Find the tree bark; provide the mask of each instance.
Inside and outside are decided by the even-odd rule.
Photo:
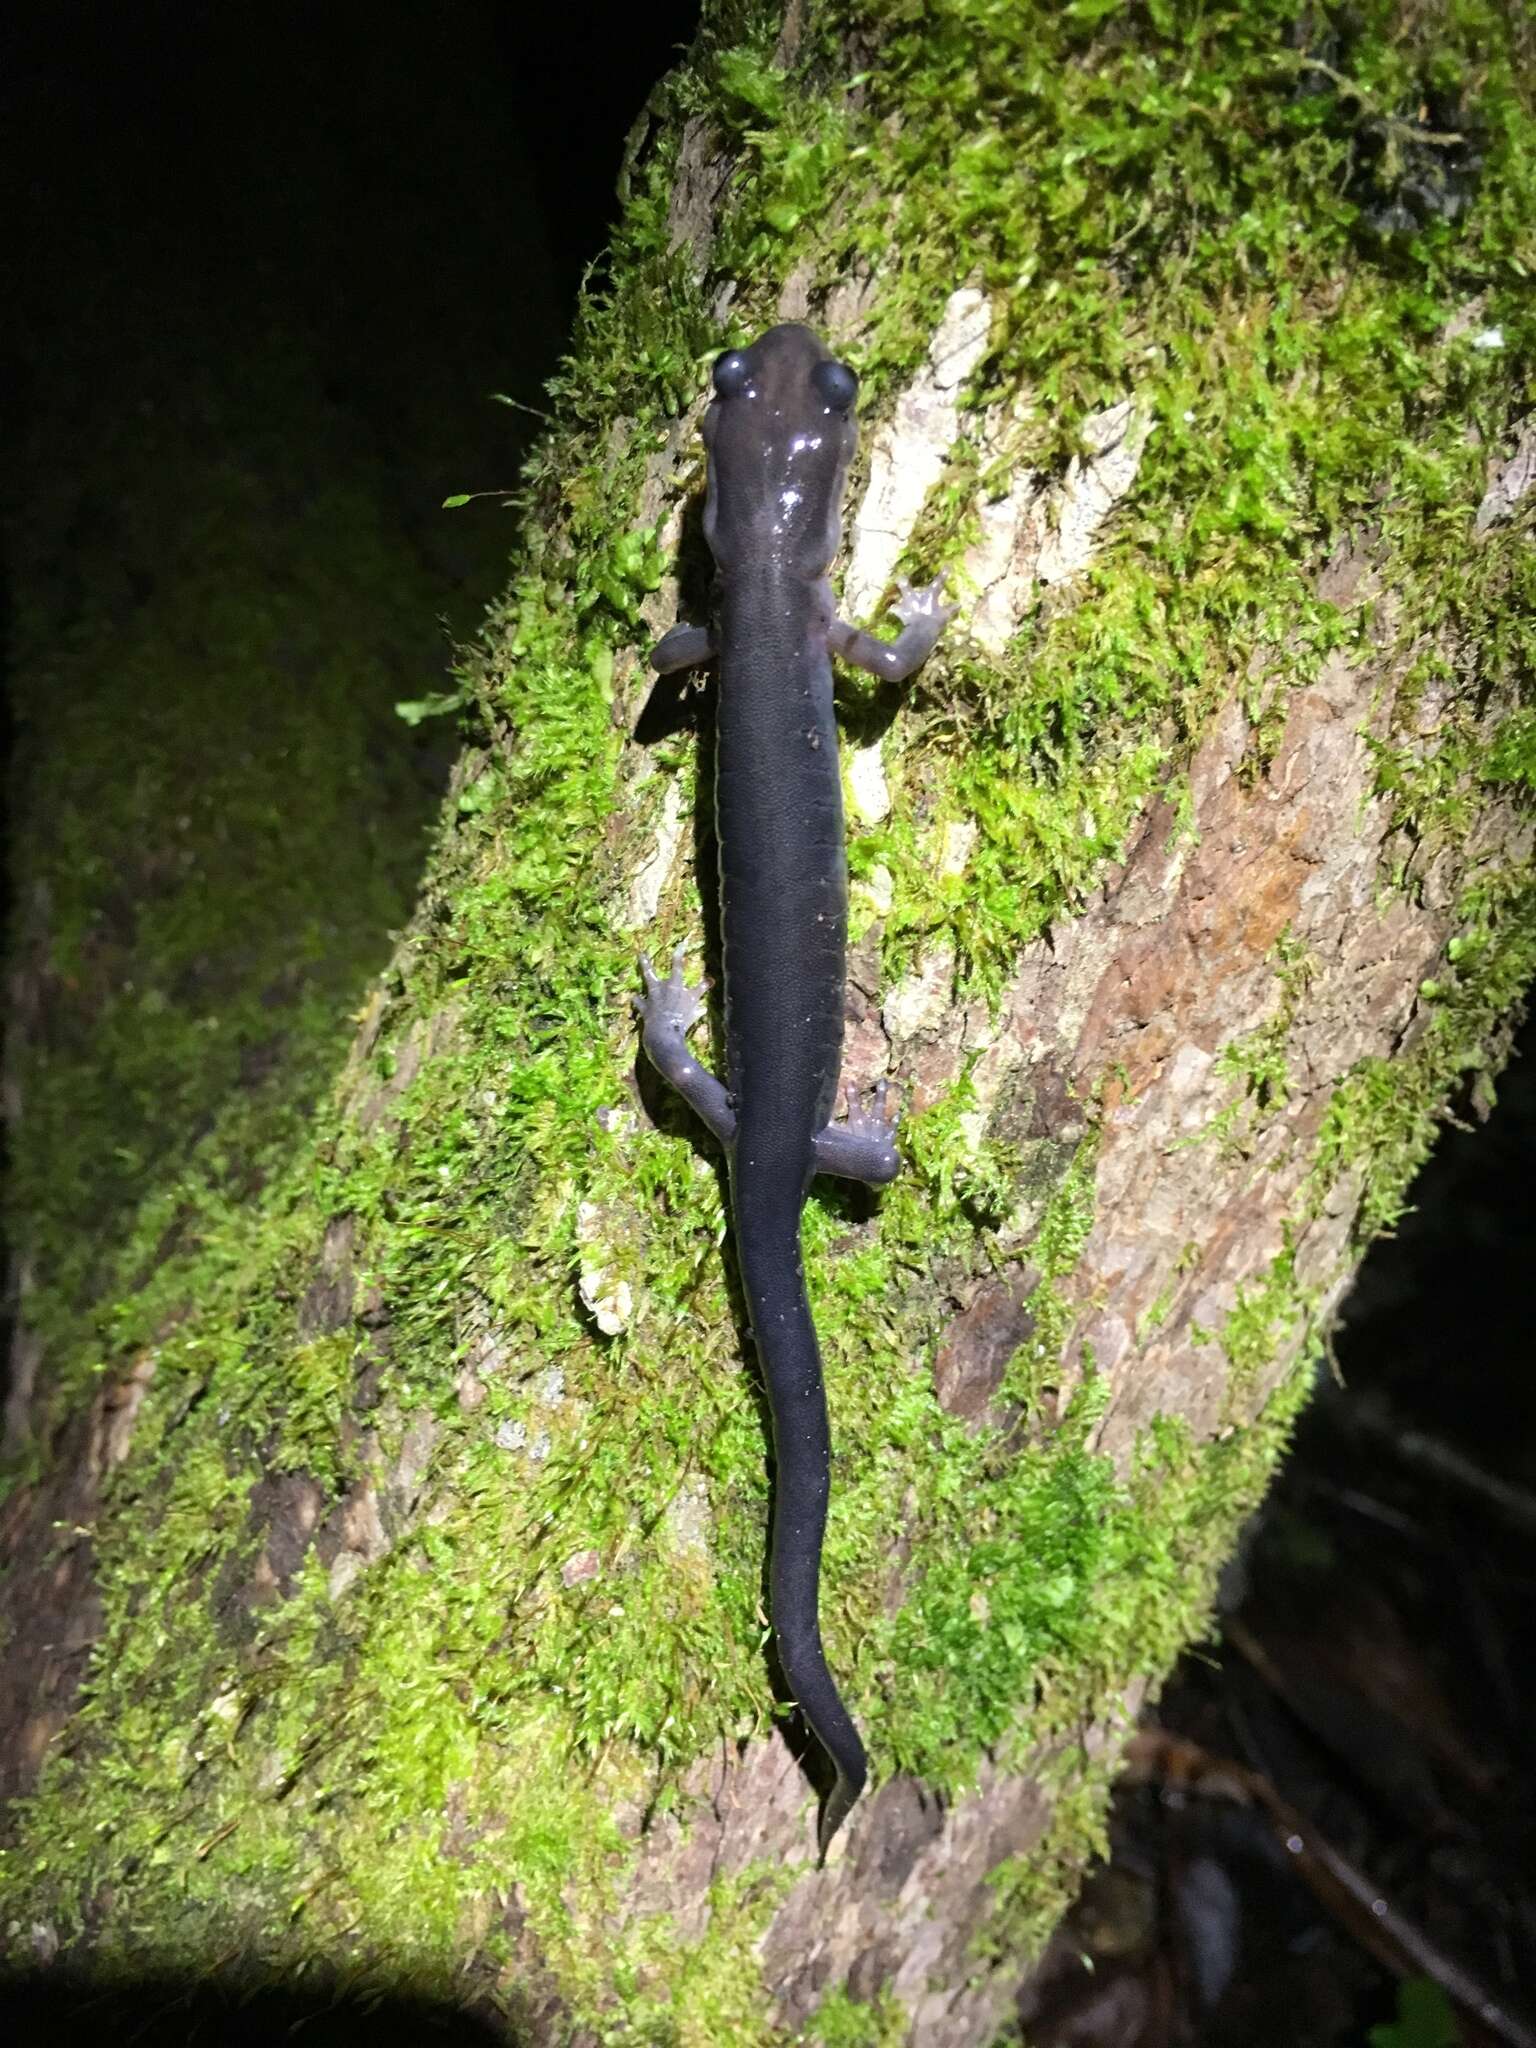
[[[1407,14],[1311,54],[1247,8],[1192,28],[1021,6],[1015,24],[958,4],[910,30],[892,12],[790,7],[773,49],[725,48],[720,23],[653,103],[605,296],[591,301],[530,488],[525,554],[472,667],[467,747],[419,905],[322,1114],[244,1202],[206,1161],[187,1224],[120,1260],[95,1306],[23,1318],[17,1419],[43,1457],[4,1508],[6,1654],[0,1717],[13,1809],[6,1916],[43,1954],[410,1985],[470,2004],[526,2042],[991,2042],[1098,1836],[1117,1744],[1143,1696],[1206,1623],[1215,1575],[1275,1462],[1365,1240],[1390,1222],[1448,1104],[1495,1073],[1532,963],[1529,427],[1518,196],[1534,177],[1515,27],[1484,24],[1455,157],[1418,105],[1466,35]],[[710,924],[708,784],[642,665],[646,639],[696,602],[697,416],[710,352],[773,317],[810,317],[865,371],[865,451],[850,494],[844,612],[875,615],[898,568],[951,565],[965,608],[950,647],[901,704],[849,693],[845,739],[856,922],[846,1070],[903,1082],[909,1171],[879,1203],[817,1193],[806,1230],[837,1445],[825,1589],[829,1654],[868,1740],[877,1780],[825,1871],[815,1867],[813,1784],[775,1719],[759,1609],[767,1458],[712,1152],[634,1066],[632,959]],[[32,1246],[33,1297],[48,1297],[49,1247]]]

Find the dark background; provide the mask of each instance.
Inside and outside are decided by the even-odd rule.
[[[342,403],[412,458],[401,494],[419,489],[435,515],[444,477],[495,489],[515,481],[515,451],[527,428],[488,400],[494,390],[536,403],[562,345],[583,270],[601,255],[618,206],[613,191],[626,135],[653,84],[675,63],[697,27],[698,5],[665,0],[634,8],[574,3],[530,8],[509,0],[444,0],[430,7],[393,0],[270,0],[256,7],[200,7],[187,0],[58,0],[8,13],[0,35],[5,292],[0,321],[8,425],[55,391],[50,366],[77,364],[81,404],[93,405],[86,371],[114,357],[109,324],[159,320],[168,329],[206,319],[210,343],[233,321],[303,332]],[[144,287],[137,305],[120,288],[126,272]],[[143,335],[120,332],[121,354],[132,356]]]
[[[465,634],[504,580],[513,528],[495,501],[444,514],[445,495],[512,486],[531,423],[492,392],[535,406],[559,356],[583,273],[602,256],[626,132],[697,22],[692,5],[526,7],[483,0],[207,7],[63,3],[11,15],[0,46],[4,239],[0,326],[8,548],[0,590],[101,557],[70,486],[146,403],[174,411],[188,361],[216,364],[272,335],[311,364],[338,430],[433,576],[447,630]],[[1529,1737],[1526,1726],[1536,1489],[1530,1305],[1536,1097],[1529,1059],[1514,1068],[1492,1124],[1450,1137],[1400,1238],[1372,1255],[1337,1347],[1346,1390],[1329,1383],[1302,1429],[1297,1455],[1228,1580],[1229,1643],[1188,1659],[1162,1707],[1163,1724],[1270,1780],[1378,1880],[1426,1935],[1509,2000],[1536,2001]],[[1117,1864],[1056,1949],[1031,2021],[1039,2043],[1365,2044],[1367,2027],[1395,2025],[1396,1981],[1343,1917],[1306,1892],[1253,1815],[1154,1779],[1123,1792],[1116,1811]],[[241,2040],[371,2041],[489,2038],[475,2022],[410,2006],[324,2013],[296,1990],[238,2005],[232,1993],[158,1982],[96,1994],[45,1973],[9,1992],[12,2039]],[[255,467],[285,459],[270,394],[255,388],[191,423]],[[400,829],[424,830],[447,766],[452,734],[400,732],[419,760],[417,810]],[[1391,2035],[1388,2048],[1435,2048],[1428,2033]]]

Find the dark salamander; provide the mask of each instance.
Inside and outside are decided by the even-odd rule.
[[[703,1004],[682,979],[680,956],[664,982],[642,962],[646,994],[639,1004],[646,1053],[726,1147],[739,1266],[773,1419],[775,1486],[770,1574],[772,1618],[781,1670],[804,1719],[837,1770],[819,1825],[823,1853],[866,1783],[866,1752],[825,1663],[818,1622],[818,1578],[829,1491],[830,1442],[822,1370],[801,1260],[800,1219],[810,1179],[819,1171],[882,1185],[900,1167],[881,1083],[867,1108],[849,1096],[847,1122],[830,1123],[842,1053],[848,887],[830,654],[899,682],[926,659],[950,615],[937,584],[915,593],[902,584],[899,638],[888,644],[837,619],[827,572],[838,549],[844,477],[855,446],[857,378],[804,325],[783,324],[717,361],[703,431],[709,458],[704,530],[716,564],[713,628],[674,626],[651,657],[658,672],[718,663],[716,823],[720,860],[727,1088],[695,1062],[684,1041]]]

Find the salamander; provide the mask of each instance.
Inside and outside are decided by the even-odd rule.
[[[829,1492],[831,1446],[823,1374],[802,1264],[801,1215],[812,1176],[821,1172],[884,1185],[900,1167],[883,1081],[863,1103],[849,1090],[846,1121],[831,1122],[842,1052],[847,934],[847,878],[831,655],[892,681],[903,681],[926,659],[955,608],[941,603],[942,580],[916,591],[903,582],[893,609],[902,631],[889,643],[839,620],[827,574],[839,546],[844,482],[856,441],[857,378],[804,324],[786,323],[716,360],[702,432],[708,455],[704,532],[716,566],[711,626],[674,625],[650,656],[659,674],[715,662],[718,670],[715,805],[723,947],[725,1085],[690,1054],[685,1036],[704,1008],[699,992],[683,983],[680,947],[664,980],[643,960],[644,997],[636,999],[647,1057],[697,1112],[727,1152],[736,1255],[772,1419],[774,1488],[769,1577],[774,1642],[786,1687],[836,1773],[818,1824],[822,1855],[867,1782],[867,1754],[825,1662],[818,1620],[820,1563]]]

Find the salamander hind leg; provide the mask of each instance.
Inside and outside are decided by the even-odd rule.
[[[646,994],[631,999],[642,1026],[642,1044],[654,1067],[687,1101],[723,1145],[734,1138],[736,1120],[724,1086],[693,1057],[686,1044],[686,1034],[704,1012],[703,987],[688,987],[682,976],[683,945],[674,950],[669,974],[664,981],[643,955],[640,964]]]
[[[864,1102],[853,1087],[846,1089],[847,1120],[826,1125],[815,1139],[815,1165],[816,1171],[877,1186],[889,1183],[900,1170],[901,1160],[895,1142],[897,1114],[887,1109],[890,1086],[883,1078],[875,1083]]]
[[[672,627],[653,648],[649,663],[658,674],[669,674],[705,665],[716,657],[715,639],[711,629],[680,622]]]

